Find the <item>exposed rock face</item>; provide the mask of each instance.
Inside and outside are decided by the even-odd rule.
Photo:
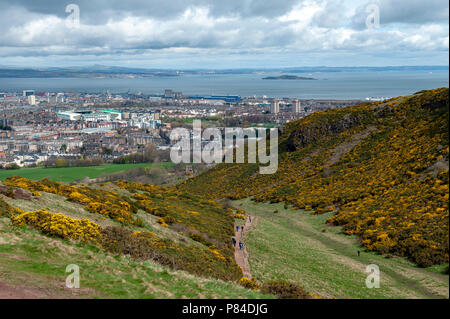
[[[370,114],[364,112],[360,113],[356,112],[348,113],[342,116],[330,117],[324,117],[321,121],[302,126],[298,126],[293,129],[283,128],[281,133],[290,131],[289,135],[283,143],[287,152],[293,152],[312,143],[321,138],[332,135],[341,133],[351,128],[366,122],[368,118],[372,116],[377,118],[384,117],[394,116],[394,107],[388,103],[376,103],[371,106],[371,110]],[[422,108],[431,110],[440,108],[444,110],[449,108],[449,90],[447,89],[437,93],[431,99],[430,97],[424,98],[423,92],[419,92],[412,96],[409,100],[410,105],[418,104]]]
[[[313,142],[325,136],[334,134],[338,134],[344,131],[353,127],[361,124],[364,116],[360,114],[346,114],[341,118],[334,120],[326,121],[304,127],[293,131],[289,136],[286,141],[286,151],[292,152]]]
[[[10,187],[0,185],[0,194],[4,195],[13,199],[17,199],[30,200],[32,199],[32,195],[27,191],[19,188],[15,189]]]

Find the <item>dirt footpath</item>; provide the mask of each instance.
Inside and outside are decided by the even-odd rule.
[[[251,278],[250,267],[248,261],[248,254],[246,249],[245,240],[246,235],[250,230],[251,228],[255,226],[257,221],[257,217],[249,215],[247,218],[243,231],[241,226],[238,231],[235,232],[236,245],[235,248],[235,259],[237,264],[243,269],[243,273],[244,277]],[[244,243],[242,251],[239,246],[239,242]]]

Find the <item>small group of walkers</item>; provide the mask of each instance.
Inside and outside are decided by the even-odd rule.
[[[235,238],[233,237],[232,239],[233,247],[236,247],[237,242]],[[239,243],[239,249],[242,250],[244,245],[240,240]]]
[[[236,225],[236,232],[239,232],[240,229],[242,234],[244,231],[244,226],[242,225],[243,226]],[[233,236],[232,240],[233,246],[236,247],[237,242],[235,238]],[[239,242],[239,249],[241,250],[243,249],[244,245],[240,240]],[[249,222],[251,223],[251,216],[247,217],[249,218]]]

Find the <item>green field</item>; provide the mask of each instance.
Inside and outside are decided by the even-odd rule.
[[[21,176],[29,179],[38,180],[45,178],[61,182],[72,182],[87,177],[92,178],[96,178],[103,174],[109,174],[129,170],[140,167],[149,167],[155,165],[166,167],[174,165],[170,162],[169,162],[155,164],[151,163],[127,164],[106,164],[98,166],[80,167],[45,168],[27,168],[12,170],[0,170],[0,180],[4,180],[11,176]]]
[[[301,210],[284,209],[283,204],[254,203],[248,199],[233,202],[234,206],[245,210],[250,214],[258,216],[257,225],[250,232],[245,242],[249,256],[249,260],[252,276],[261,282],[276,279],[292,281],[304,286],[306,290],[327,298],[449,298],[449,276],[443,273],[444,265],[433,267],[429,269],[420,268],[403,258],[395,257],[390,258],[371,252],[366,252],[359,246],[357,237],[344,235],[340,227],[327,226],[324,221],[333,214],[313,215]],[[368,264],[377,264],[380,269],[380,288],[368,289],[364,283],[368,275],[365,271]],[[357,255],[357,250],[361,248],[361,257]],[[277,215],[273,212],[278,209]]]

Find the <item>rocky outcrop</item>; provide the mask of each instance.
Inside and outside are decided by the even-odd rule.
[[[285,150],[288,152],[293,152],[300,148],[310,144],[326,136],[328,136],[341,133],[349,129],[358,125],[361,125],[366,117],[364,114],[354,113],[348,113],[340,117],[334,119],[326,118],[322,121],[308,125],[292,131],[285,142]]]

